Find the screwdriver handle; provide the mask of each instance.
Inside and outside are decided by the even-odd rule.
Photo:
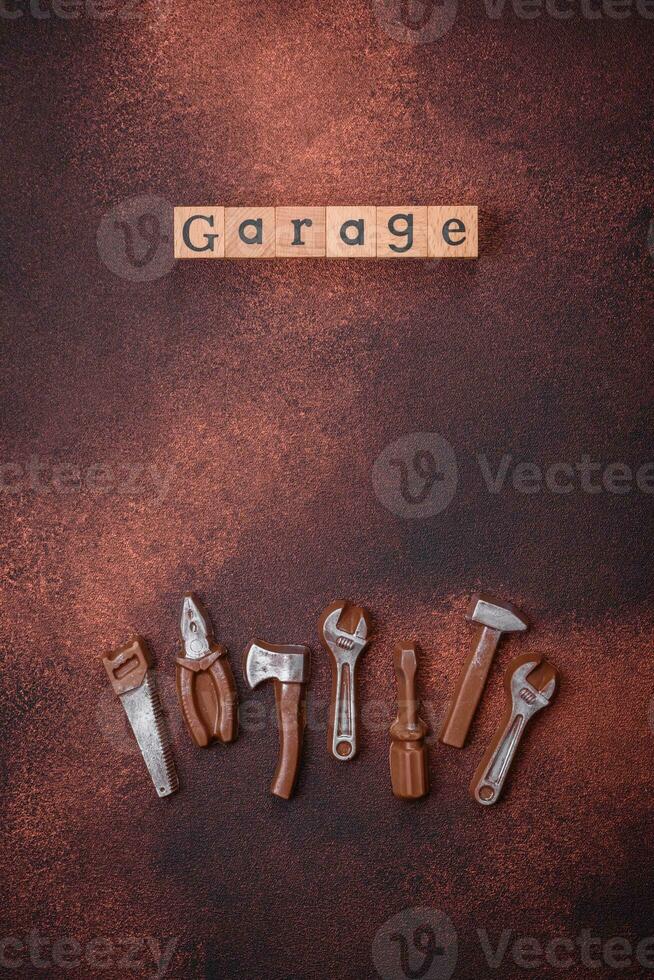
[[[424,745],[424,737],[427,732],[427,726],[418,716],[418,705],[415,686],[417,667],[417,644],[402,644],[397,646],[394,652],[394,665],[398,688],[398,714],[390,729],[391,742],[389,756],[389,760],[392,790],[395,796],[401,799],[417,799],[427,794],[429,787],[426,749]]]

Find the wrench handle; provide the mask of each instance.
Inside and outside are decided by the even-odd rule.
[[[330,708],[329,739],[332,754],[338,761],[346,761],[355,757],[358,749],[357,739],[358,719],[358,710],[356,694],[356,659],[334,659],[332,693],[332,700]]]
[[[492,740],[476,771],[470,786],[470,792],[478,803],[487,806],[496,803],[499,798],[528,719],[525,715],[511,709]]]

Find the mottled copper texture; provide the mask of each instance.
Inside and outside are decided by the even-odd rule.
[[[501,492],[488,491],[478,456],[495,476],[502,463],[596,460],[639,466],[651,457],[653,258],[646,244],[654,197],[651,166],[652,20],[625,18],[521,19],[508,2],[493,20],[482,4],[461,3],[451,29],[428,44],[402,43],[389,35],[368,0],[161,3],[142,2],[140,19],[33,17],[1,20],[1,62],[7,81],[0,113],[2,463],[0,589],[3,910],[0,936],[111,937],[180,937],[167,977],[373,978],[372,943],[383,922],[404,907],[430,906],[450,915],[459,937],[458,979],[490,973],[477,930],[496,948],[505,929],[545,939],[591,931],[635,940],[651,934],[654,736],[647,720],[654,680],[651,558],[652,497],[640,492],[516,492],[509,472]],[[301,202],[480,202],[480,261],[181,263],[151,282],[116,274],[101,258],[96,239],[102,218],[118,203],[145,193],[168,201]],[[179,594],[200,591],[220,625],[220,642],[237,651],[252,635],[296,637],[318,650],[317,617],[334,595],[353,596],[376,611],[376,655],[361,660],[362,752],[350,766],[336,766],[325,750],[330,665],[316,656],[298,794],[286,805],[265,793],[278,749],[272,699],[247,697],[237,744],[199,754],[181,725],[174,688]],[[393,643],[420,638],[422,717],[437,733],[470,639],[464,605],[475,588],[510,596],[535,625],[525,639],[566,678],[537,754],[525,749],[503,805],[487,812],[468,797],[467,785],[502,708],[502,671],[524,647],[506,637],[464,750],[429,749],[433,793],[409,808],[388,793],[387,731],[394,712]],[[170,800],[156,800],[97,657],[137,630],[151,639],[182,789]],[[387,444],[411,432],[436,432],[451,443],[459,466],[456,494],[443,512],[417,521],[398,517],[380,504],[371,486],[372,464]],[[56,471],[62,463],[82,469],[83,486]],[[525,977],[508,954],[497,976]],[[51,968],[47,976],[92,976],[84,964],[75,971]]]

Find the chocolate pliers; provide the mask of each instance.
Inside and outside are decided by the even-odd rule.
[[[206,747],[214,739],[228,744],[237,738],[238,724],[237,694],[231,667],[225,657],[227,651],[225,647],[215,642],[208,614],[200,600],[194,594],[184,596],[180,625],[183,655],[177,658],[176,682],[181,711],[190,734],[197,747]]]

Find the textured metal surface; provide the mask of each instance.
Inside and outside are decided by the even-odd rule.
[[[503,492],[488,493],[476,457],[485,454],[495,474],[504,454],[542,465],[583,456],[638,465],[651,456],[653,275],[647,236],[652,213],[652,24],[642,19],[518,19],[508,4],[497,19],[462,1],[451,31],[430,44],[404,44],[388,35],[369,2],[193,2],[170,5],[162,21],[24,19],[1,23],[0,60],[7,80],[0,114],[2,459],[22,468],[6,475],[17,488],[0,496],[0,607],[3,935],[72,936],[81,943],[116,934],[178,940],[168,977],[374,978],[373,943],[381,924],[405,907],[432,907],[450,916],[458,935],[457,979],[491,974],[477,931],[485,930],[495,950],[503,934],[577,938],[582,929],[635,941],[651,933],[654,738],[647,719],[652,691],[652,498],[639,493],[516,493],[509,473]],[[103,215],[137,193],[170,202],[479,202],[481,258],[475,263],[283,261],[181,264],[152,282],[120,277],[100,259],[96,238]],[[324,747],[330,671],[325,658],[315,656],[303,766],[296,796],[287,806],[267,796],[277,750],[276,721],[249,715],[236,745],[197,752],[180,726],[173,681],[180,593],[196,588],[219,618],[221,642],[238,651],[252,635],[295,637],[317,648],[316,619],[335,594],[366,604],[377,622],[376,655],[361,662],[361,702],[376,702],[357,761],[339,767]],[[393,714],[392,647],[400,636],[421,641],[423,717],[436,732],[470,640],[465,605],[477,588],[512,597],[535,625],[526,637],[505,636],[466,749],[430,748],[431,795],[413,806],[393,799],[389,787],[387,730]],[[468,784],[503,706],[502,670],[525,643],[562,670],[561,694],[542,723],[548,762],[523,746],[520,777],[497,808],[482,809],[468,796]],[[97,657],[137,629],[151,639],[183,791],[157,801]],[[411,432],[437,432],[453,446],[459,466],[457,492],[445,511],[420,520],[404,520],[380,504],[371,487],[371,467],[386,445]],[[52,466],[67,463],[83,469],[82,489],[55,490]],[[576,946],[576,970],[537,969],[538,977],[584,976]],[[523,977],[508,948],[497,976]],[[101,462],[109,489],[90,488],[90,467]],[[85,968],[48,974],[89,977]],[[45,467],[32,480],[31,459]]]
[[[249,645],[243,658],[244,672],[244,677],[250,688],[254,688],[264,681],[275,679],[283,683],[291,683],[304,684],[309,680],[310,668],[310,655],[308,649],[298,645],[296,652],[282,651],[272,649],[254,642]]]
[[[182,656],[192,660],[200,660],[210,652],[213,639],[211,625],[203,611],[198,605],[195,599],[191,594],[184,597],[180,622],[180,632],[182,637],[183,649]]]
[[[165,797],[176,792],[179,786],[167,732],[163,720],[163,716],[158,694],[151,676],[146,674],[145,681],[137,688],[120,696],[120,700],[123,706],[158,796]]]

